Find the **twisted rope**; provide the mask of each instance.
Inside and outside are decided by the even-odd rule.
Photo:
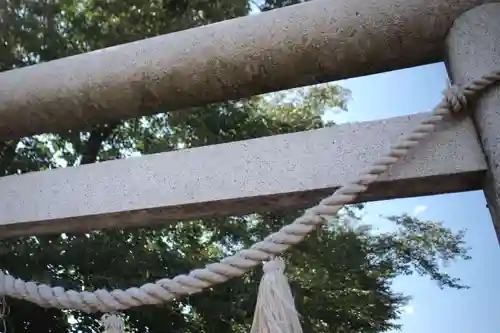
[[[291,247],[303,241],[305,237],[317,227],[336,215],[343,206],[351,203],[396,162],[403,157],[424,138],[435,130],[445,117],[463,110],[471,99],[487,88],[500,81],[500,69],[473,81],[463,87],[454,86],[445,91],[443,99],[429,118],[423,121],[412,132],[391,148],[389,153],[380,159],[356,180],[343,186],[332,195],[320,201],[318,205],[306,210],[303,215],[291,223],[252,246],[222,260],[218,263],[212,263],[201,269],[195,269],[187,275],[179,275],[171,279],[165,278],[152,283],[147,283],[140,287],[133,287],[126,290],[97,290],[93,292],[79,292],[58,287],[53,287],[35,282],[26,282],[0,271],[0,294],[30,301],[44,307],[53,307],[63,309],[75,309],[87,312],[109,312],[149,304],[157,304],[173,300],[186,295],[197,293],[209,287],[243,275],[256,266],[286,251]]]

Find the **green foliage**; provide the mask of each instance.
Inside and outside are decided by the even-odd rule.
[[[430,277],[442,287],[463,288],[460,281],[442,272],[439,263],[468,258],[462,232],[456,234],[436,223],[403,216],[389,218],[396,227],[395,231],[376,235],[366,226],[352,225],[363,205],[348,207],[339,218],[315,233],[290,253],[288,271],[306,332],[383,332],[395,327],[394,322],[408,298],[391,290],[391,283],[396,276],[415,272]],[[273,212],[243,216],[220,217],[132,230],[118,230],[14,239],[0,243],[0,267],[22,278],[80,290],[103,288],[126,288],[164,277],[171,277],[220,259],[263,238],[297,216],[301,212]],[[20,140],[0,143],[0,171],[2,175],[23,173],[180,149],[313,129],[327,126],[321,120],[324,111],[333,108],[345,110],[349,92],[334,84],[329,84],[214,104],[181,111],[96,126],[86,131],[71,131],[41,135]],[[248,14],[250,4],[245,0],[43,0],[35,1],[7,0],[0,4],[0,25],[1,29],[0,70],[7,70],[152,36]],[[261,271],[257,270],[244,277],[170,304],[127,310],[129,329],[134,332],[247,332],[251,323]],[[91,332],[97,330],[96,315],[39,308],[26,302],[8,299],[11,309],[7,322],[10,332]],[[287,0],[269,0],[258,4],[263,11],[295,3]],[[68,318],[77,323],[69,326]]]

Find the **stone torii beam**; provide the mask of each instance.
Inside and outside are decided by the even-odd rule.
[[[387,150],[402,134],[408,132],[428,115],[419,114],[408,117],[401,117],[365,123],[339,125],[329,128],[150,155],[140,157],[0,178],[0,239],[16,236],[66,232],[79,232],[97,229],[133,227],[206,216],[238,215],[279,209],[306,208],[331,193],[346,181],[356,177]],[[358,199],[365,201],[445,193],[481,189],[487,167],[472,122],[466,119],[457,121],[448,121],[378,181],[371,185],[368,191]]]
[[[0,73],[0,141],[36,134],[82,128],[91,124],[121,120],[162,111],[170,111],[300,86],[415,66],[442,60],[443,41],[454,20],[469,9],[494,0],[316,0],[260,14],[244,17],[79,55],[24,68]]]

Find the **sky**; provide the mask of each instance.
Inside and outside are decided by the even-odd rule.
[[[373,224],[384,223],[378,216],[411,213],[423,219],[443,222],[445,226],[454,230],[467,229],[466,240],[471,249],[472,260],[456,262],[445,269],[448,273],[461,278],[463,282],[471,287],[469,290],[440,290],[436,283],[420,276],[398,277],[394,285],[394,290],[413,296],[399,323],[403,325],[402,333],[447,333],[496,332],[500,327],[500,289],[496,280],[500,275],[500,249],[482,191],[469,192],[367,203],[365,221]],[[443,63],[441,63],[340,81],[336,82],[352,91],[352,98],[345,113],[326,113],[325,118],[334,120],[338,123],[368,121],[431,111],[441,99],[441,92],[447,87],[447,74]]]

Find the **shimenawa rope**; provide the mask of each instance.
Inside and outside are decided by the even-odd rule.
[[[500,69],[471,82],[464,87],[454,86],[444,92],[444,97],[440,104],[433,110],[433,114],[399,142],[391,148],[389,153],[380,159],[356,180],[343,186],[332,195],[320,201],[318,205],[308,209],[301,217],[252,246],[222,260],[218,263],[209,264],[204,269],[195,269],[187,275],[180,275],[171,279],[167,278],[125,290],[97,290],[93,292],[79,292],[58,287],[53,287],[35,282],[25,282],[0,271],[0,294],[30,301],[44,307],[53,307],[63,309],[75,309],[87,312],[107,312],[126,309],[147,304],[157,304],[176,299],[182,296],[197,293],[210,286],[222,283],[232,278],[241,276],[256,266],[277,256],[304,240],[307,235],[329,218],[334,217],[344,205],[352,203],[359,194],[365,192],[370,184],[374,182],[395,163],[404,156],[424,138],[436,129],[436,126],[452,113],[456,113],[467,107],[468,101],[500,80]]]

